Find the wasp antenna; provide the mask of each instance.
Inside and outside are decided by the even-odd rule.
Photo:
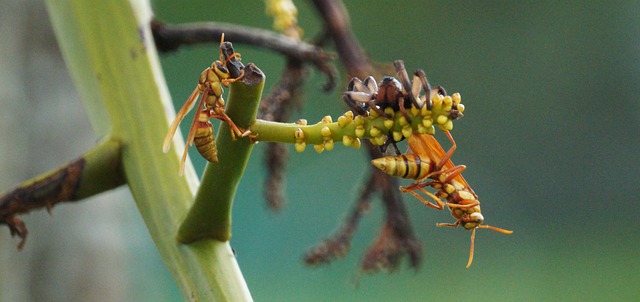
[[[495,227],[488,225],[480,225],[479,228],[489,229],[503,234],[512,234],[513,232],[512,230],[508,230],[496,227]]]
[[[222,52],[222,47],[219,47],[220,48],[219,51],[220,52],[219,56],[219,60],[222,61],[224,60],[223,51]],[[223,33],[222,32],[220,42],[220,46],[222,46],[222,45],[224,41],[225,34]]]
[[[476,229],[474,228],[472,231],[470,243],[470,253],[468,263],[466,267],[467,268],[469,268],[471,265],[473,260],[474,250],[474,245],[475,233]]]
[[[224,61],[223,65],[226,67],[226,66],[231,59],[235,57],[239,57],[238,58],[241,56],[240,53],[239,53],[236,52],[231,55],[225,60]],[[242,70],[243,72],[245,71],[243,70]],[[241,78],[241,77],[242,76],[238,77]]]

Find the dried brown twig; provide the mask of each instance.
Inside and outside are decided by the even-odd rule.
[[[175,25],[170,25],[154,20],[151,25],[156,46],[160,52],[168,52],[177,50],[180,46],[207,43],[218,43],[223,32],[226,39],[235,43],[247,44],[277,52],[290,59],[311,63],[328,78],[324,88],[328,90],[335,86],[336,76],[335,70],[329,62],[333,59],[333,55],[314,45],[293,39],[286,36],[262,29],[247,27],[235,24],[211,22]]]
[[[373,272],[383,269],[392,271],[397,268],[403,255],[408,254],[410,267],[416,269],[420,266],[422,252],[419,242],[415,237],[400,195],[398,189],[398,180],[371,167],[371,175],[354,206],[339,231],[330,238],[326,239],[307,252],[304,260],[309,264],[327,263],[336,258],[346,255],[350,245],[350,241],[362,216],[366,214],[370,199],[374,193],[381,194],[386,213],[385,224],[381,229],[376,240],[362,259],[361,269],[365,272]],[[350,76],[364,78],[374,73],[374,68],[350,29],[348,14],[342,2],[338,0],[314,0],[313,2],[325,23],[328,36],[334,41],[340,58]],[[374,146],[367,142],[368,149],[370,158],[377,158],[382,156],[378,147]]]

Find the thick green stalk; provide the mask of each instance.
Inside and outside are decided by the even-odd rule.
[[[180,244],[175,239],[178,226],[190,207],[197,182],[192,165],[187,165],[184,178],[178,176],[179,156],[176,151],[166,155],[161,152],[162,140],[168,129],[168,119],[173,118],[173,109],[159,64],[153,41],[148,26],[151,14],[150,9],[145,1],[112,0],[108,1],[70,0],[47,0],[47,6],[63,54],[87,109],[91,122],[99,136],[109,135],[123,144],[122,163],[125,176],[139,209],[159,252],[182,292],[185,300],[202,301],[241,301],[252,300],[228,243],[215,240],[207,240],[189,245]]]
[[[249,138],[242,138],[234,142],[227,124],[222,122],[215,141],[218,147],[218,163],[208,163],[203,174],[202,183],[196,195],[195,202],[181,226],[178,233],[178,238],[180,242],[188,243],[204,239],[229,240],[231,236],[231,209],[237,187],[247,163],[254,145]],[[264,85],[264,74],[251,64],[245,68],[245,76],[242,81],[232,83],[226,108],[226,112],[239,127],[245,128],[254,122],[259,105]]]

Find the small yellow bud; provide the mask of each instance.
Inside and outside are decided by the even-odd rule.
[[[444,107],[451,106],[453,102],[451,96],[445,96],[443,99],[443,105]]]
[[[375,138],[376,144],[379,145],[384,145],[384,144],[387,140],[387,136],[385,135],[381,135],[376,137]]]
[[[352,146],[354,142],[354,138],[350,136],[343,136],[342,141],[345,146]]]
[[[361,147],[361,143],[360,139],[356,138],[355,138],[353,142],[353,145],[352,145],[355,149],[359,149]]]
[[[305,119],[298,119],[295,123],[299,125],[307,125],[307,120]]]
[[[395,114],[395,111],[390,107],[386,107],[384,111],[386,115],[390,118],[393,118]]]
[[[403,135],[402,132],[394,131],[392,133],[394,141],[396,141],[397,142],[402,140],[403,139]]]
[[[444,115],[439,115],[437,118],[436,122],[440,125],[442,125],[446,123],[448,121],[449,121],[448,117]]]
[[[420,115],[423,116],[431,116],[431,111],[427,109],[427,105],[426,104],[421,108],[420,112]]]
[[[432,125],[431,127],[428,127],[427,130],[427,134],[431,134],[431,135],[435,134],[435,129]]]
[[[332,123],[332,117],[330,115],[326,115],[328,116],[323,117],[321,121],[321,122],[326,123]]]
[[[402,134],[405,138],[411,136],[411,135],[413,131],[413,129],[408,125],[406,125],[406,126],[402,128]]]
[[[431,127],[433,123],[433,121],[430,116],[423,118],[422,123],[423,126],[427,127]]]
[[[383,125],[386,127],[384,128],[391,129],[393,127],[394,123],[395,122],[391,119],[386,118],[385,120],[384,118]]]
[[[347,118],[343,115],[344,116],[339,116],[337,122],[340,127],[340,128],[344,128],[345,126],[349,124],[349,122]]]
[[[361,124],[360,126],[356,126],[355,131],[355,133],[356,137],[360,138],[364,137],[365,133],[365,130],[363,126]]]
[[[334,146],[334,142],[333,139],[330,139],[324,142],[324,146],[327,151],[331,151],[332,150]]]
[[[306,147],[306,143],[304,142],[299,142],[301,143],[296,143],[294,144],[295,148],[298,153],[302,153],[305,149]]]
[[[410,113],[414,116],[418,116],[420,112],[420,109],[416,107],[416,106],[412,104],[410,111]]]
[[[417,127],[417,129],[418,133],[423,134],[427,133],[428,130],[429,129],[422,124],[418,124]]]
[[[374,119],[378,117],[379,117],[379,116],[376,110],[370,110],[369,112],[369,116]]]
[[[326,126],[321,129],[321,135],[324,137],[330,137],[331,135],[331,129],[330,131],[329,127]]]
[[[348,111],[343,114],[347,119],[352,120],[353,120],[354,116],[354,113],[352,111]]]
[[[458,111],[462,113],[464,111],[465,107],[463,104],[458,104],[457,107]]]
[[[451,97],[454,103],[456,104],[460,104],[461,101],[461,97],[460,93],[457,92],[453,94],[452,93]]]
[[[320,144],[318,145],[314,145],[314,148],[317,153],[322,153],[324,150],[324,145]]]
[[[449,131],[453,129],[453,121],[449,120],[444,124],[442,126],[441,124],[440,128],[445,131]]]
[[[432,96],[433,107],[435,108],[443,106],[442,105],[443,97],[440,95],[436,93],[435,92]]]
[[[408,124],[408,122],[404,116],[405,115],[401,115],[399,119],[398,117],[398,123],[400,126],[404,126]]]
[[[365,121],[363,117],[361,116],[356,116],[354,119],[354,124],[357,126],[361,126],[365,124]]]
[[[381,133],[379,129],[373,126],[372,126],[370,130],[369,131],[369,132],[372,137],[376,137],[380,135],[380,133]]]

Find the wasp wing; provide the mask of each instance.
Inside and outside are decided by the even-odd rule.
[[[440,144],[433,135],[429,134],[424,134],[414,133],[406,139],[411,151],[415,154],[419,155],[426,156],[436,163],[440,163],[441,160],[445,157],[446,153]],[[461,174],[453,178],[457,181],[463,184],[467,188],[473,192],[473,191],[462,175]],[[455,166],[451,160],[447,160],[442,169],[449,169]]]

